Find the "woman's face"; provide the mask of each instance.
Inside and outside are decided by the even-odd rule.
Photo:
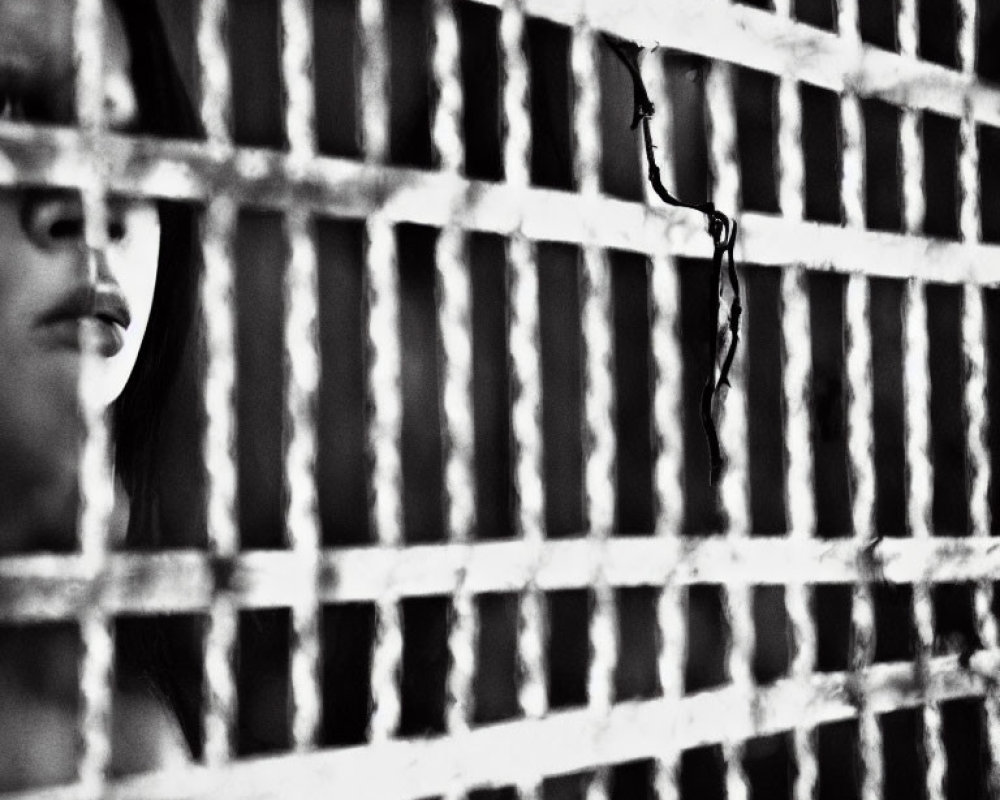
[[[82,208],[75,192],[36,188],[2,188],[0,192],[0,452],[10,469],[26,468],[60,443],[66,457],[75,458],[78,382],[81,364],[81,341],[93,338],[100,354],[97,376],[103,401],[108,405],[120,394],[134,366],[149,317],[156,277],[160,232],[155,204],[111,199],[108,210],[108,249],[100,258],[85,247]],[[73,0],[0,0],[0,118],[69,125],[74,122]],[[130,74],[130,52],[121,20],[113,4],[105,1],[105,105],[109,127],[125,130],[138,124],[136,95]]]
[[[93,334],[102,357],[99,375],[104,401],[109,404],[120,394],[133,368],[148,320],[155,286],[159,245],[159,221],[154,203],[110,200],[108,211],[109,246],[102,258],[90,253],[84,243],[82,209],[77,195],[66,190],[5,191],[0,197],[0,331],[6,356],[21,359],[33,369],[53,370],[77,378],[82,332]],[[74,116],[73,48],[71,25],[73,10],[72,0],[0,0],[0,116],[37,122],[71,124]],[[126,130],[138,123],[136,97],[130,74],[130,54],[122,23],[113,5],[106,1],[105,105],[109,127]]]

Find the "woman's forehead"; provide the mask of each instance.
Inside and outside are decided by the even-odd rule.
[[[70,0],[0,0],[0,78],[11,88],[18,88],[17,84],[24,84],[26,88],[42,86],[71,78],[74,72],[73,33],[74,1]],[[127,68],[129,62],[127,41],[119,18],[112,4],[106,1],[104,5],[106,18],[106,36],[105,41],[106,59],[113,69]]]

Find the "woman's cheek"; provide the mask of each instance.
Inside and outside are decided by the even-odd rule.
[[[110,404],[120,395],[135,365],[139,350],[148,325],[155,290],[160,241],[160,227],[158,213],[154,204],[148,203],[131,207],[127,213],[124,238],[111,246],[108,252],[108,262],[112,275],[119,285],[128,302],[132,322],[124,333],[124,345],[121,351],[106,362],[103,397],[106,404]]]

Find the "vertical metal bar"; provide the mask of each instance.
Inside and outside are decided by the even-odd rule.
[[[859,554],[866,552],[874,537],[874,489],[871,374],[871,354],[869,284],[862,275],[850,275],[845,300],[846,356],[849,394],[848,451],[853,482],[852,515],[854,535]],[[862,775],[861,795],[864,800],[874,800],[881,797],[883,778],[881,732],[877,716],[869,707],[865,672],[874,655],[874,609],[870,583],[871,575],[864,574],[853,589],[852,615],[851,666],[854,675],[859,717],[859,752]],[[865,224],[864,197],[864,155],[863,126],[859,98],[848,89],[840,97],[840,114],[843,143],[841,189],[841,201],[847,227],[863,228]],[[857,0],[843,0],[839,6],[838,29],[840,37],[860,50],[861,46]]]
[[[285,471],[288,496],[286,530],[301,573],[298,582],[299,589],[291,608],[291,666],[292,746],[297,752],[313,748],[320,725],[321,705],[319,665],[320,655],[318,578],[321,540],[316,482],[316,401],[321,367],[317,327],[317,253],[308,209],[292,208],[285,221],[290,254],[285,275],[285,344],[287,368],[286,404],[289,429]],[[306,169],[316,150],[312,46],[313,40],[312,4],[304,0],[281,0],[282,74],[287,103],[285,116],[291,166],[300,171]]]
[[[852,275],[848,280],[845,300],[846,358],[846,373],[849,393],[848,414],[848,455],[853,486],[852,517],[855,544],[863,565],[874,534],[874,494],[871,368],[871,340],[869,326],[869,288],[864,276]],[[851,621],[852,627],[850,664],[858,703],[860,757],[863,768],[861,794],[863,800],[880,799],[883,776],[881,734],[877,718],[868,705],[866,671],[874,656],[874,603],[871,588],[872,576],[863,568],[858,582],[853,586]]]
[[[804,543],[814,535],[816,518],[812,461],[810,421],[811,381],[811,335],[806,270],[800,267],[785,267],[782,276],[782,337],[784,352],[783,384],[785,411],[785,440],[787,465],[785,495],[790,539]],[[811,587],[792,575],[785,588],[785,601],[795,653],[789,673],[805,686],[811,680],[816,658],[816,635],[810,609],[813,595]],[[794,732],[794,745],[798,769],[794,784],[794,798],[805,800],[814,796],[818,775],[818,765],[812,730],[798,726]]]
[[[372,517],[378,544],[391,549],[402,543],[402,511],[401,436],[402,398],[399,333],[399,303],[395,237],[391,223],[378,213],[367,220],[368,246],[367,262],[370,304],[368,327],[370,348],[369,395],[372,406],[372,418],[369,425],[369,445],[373,460],[372,479],[373,509]],[[399,724],[400,698],[397,677],[402,655],[402,635],[397,589],[390,584],[384,586],[376,602],[376,630],[371,675],[374,710],[370,725],[372,742],[382,742],[393,736]]]
[[[683,504],[682,355],[678,331],[679,317],[679,290],[676,264],[663,237],[658,236],[646,244],[652,254],[651,289],[651,344],[653,364],[653,426],[655,443],[654,488],[657,513],[655,535],[668,547],[677,552],[684,510]],[[663,698],[677,710],[684,693],[684,665],[686,654],[686,588],[667,578],[659,596],[656,611],[659,640],[657,670]],[[657,111],[656,124],[650,127],[655,150],[661,156],[661,174],[668,187],[676,184],[668,138],[671,121],[664,66],[659,53],[648,54],[640,66],[647,92]],[[680,800],[680,749],[675,742],[679,731],[678,712],[669,713],[672,728],[654,762],[654,786],[658,800]],[[646,201],[650,208],[647,214],[656,215],[661,202],[646,181]]]
[[[734,542],[749,535],[749,480],[747,468],[747,434],[745,382],[745,348],[740,348],[732,364],[731,385],[725,397],[719,427],[719,436],[726,450],[726,463],[719,485],[720,501],[725,517],[725,536]],[[740,188],[736,149],[736,125],[732,91],[732,67],[723,61],[712,64],[706,80],[706,96],[710,128],[709,159],[715,182],[713,196],[717,208],[734,215],[739,205]],[[730,680],[738,698],[739,707],[736,713],[749,715],[753,689],[751,662],[755,645],[750,587],[742,581],[727,581],[722,592],[723,610],[731,635],[727,664]],[[750,785],[742,763],[744,748],[742,741],[726,740],[722,746],[726,769],[727,796],[732,800],[749,797]],[[728,329],[729,295],[728,289],[719,306],[719,330]]]
[[[389,111],[389,70],[385,8],[385,0],[359,0],[358,8],[362,53],[360,89],[361,93],[361,126],[366,160],[372,163],[380,163],[386,160],[388,153]]]
[[[443,409],[446,438],[445,491],[447,502],[447,533],[449,541],[459,543],[470,542],[476,522],[474,458],[474,433],[472,411],[472,334],[469,274],[466,257],[464,232],[450,219],[438,237],[436,248],[437,282],[439,298],[439,333],[443,351]],[[438,97],[432,124],[432,139],[442,172],[457,179],[463,166],[464,144],[461,137],[462,95],[458,30],[452,0],[434,0],[433,11],[434,42],[432,69]],[[451,667],[448,677],[446,704],[446,731],[453,736],[464,737],[470,729],[476,645],[478,634],[473,594],[466,588],[464,569],[452,600],[452,623],[448,638]],[[461,800],[466,790],[462,763],[457,763],[446,798]]]
[[[445,469],[449,541],[459,543],[470,542],[476,521],[474,459],[474,436],[472,412],[472,332],[468,267],[465,258],[465,235],[455,226],[447,226],[439,235],[436,250],[440,304],[439,326],[444,355],[444,396],[443,409],[447,434],[447,455]],[[472,706],[472,690],[478,632],[473,595],[464,582],[464,568],[452,601],[452,623],[448,638],[448,646],[452,661],[447,688],[446,729],[449,734],[462,736],[469,732]],[[447,797],[461,800],[466,789],[460,767]]]
[[[368,433],[372,464],[372,522],[377,540],[382,547],[396,547],[402,543],[402,498],[401,443],[402,398],[399,333],[399,306],[395,235],[391,223],[379,212],[368,218],[367,276],[369,285],[368,337],[370,345],[369,394],[372,410]],[[366,161],[375,165],[388,158],[389,81],[386,10],[383,0],[358,0],[362,47],[361,86],[363,91],[362,126]],[[402,659],[402,633],[398,591],[390,584],[383,587],[376,602],[376,628],[372,662],[371,687],[374,709],[370,723],[370,737],[373,743],[387,741],[398,729],[401,700],[397,677]]]
[[[316,151],[315,106],[315,91],[313,71],[313,4],[307,0],[281,0],[281,18],[283,42],[282,51],[282,77],[287,100],[285,117],[290,156],[296,160],[306,160],[314,156]]]
[[[601,248],[586,244],[583,249],[582,312],[582,330],[585,355],[584,378],[584,495],[585,512],[589,528],[588,537],[597,550],[591,580],[594,599],[589,631],[591,654],[588,676],[588,702],[590,711],[598,718],[606,717],[613,703],[614,672],[617,655],[615,597],[603,568],[605,560],[601,551],[611,534],[615,518],[615,474],[616,444],[613,411],[614,400],[611,278],[607,256]],[[587,19],[580,19],[574,29],[571,47],[571,63],[574,86],[575,175],[581,196],[589,199],[598,197],[600,190],[600,104],[597,41]],[[587,788],[587,800],[600,800],[608,796],[610,773],[606,767],[598,767]]]
[[[290,257],[287,265],[285,293],[286,301],[285,338],[287,370],[287,401],[289,437],[285,460],[288,501],[286,512],[286,530],[301,573],[291,612],[293,629],[291,659],[292,741],[294,749],[301,751],[313,747],[319,729],[321,708],[319,665],[320,655],[319,626],[320,604],[318,586],[321,539],[316,482],[316,459],[317,449],[315,407],[321,369],[317,338],[317,259],[309,211],[302,207],[289,212],[286,223]]]
[[[231,77],[226,45],[227,17],[227,0],[200,0],[197,27],[197,50],[200,67],[200,90],[201,98],[200,113],[209,143],[218,146],[231,144],[230,122],[231,108]]]
[[[542,469],[540,337],[538,314],[539,300],[535,250],[518,224],[507,243],[507,258],[510,271],[510,311],[509,344],[513,391],[511,424],[514,449],[514,485],[517,497],[517,530],[525,546],[531,567],[525,589],[519,600],[518,659],[522,678],[518,693],[518,704],[527,719],[541,719],[548,711],[544,656],[545,648],[545,597],[536,580],[544,537],[544,499]],[[507,184],[525,193],[530,180],[531,127],[528,106],[528,65],[524,47],[525,19],[521,0],[505,0],[501,6],[500,33],[504,83],[502,101],[505,121],[504,166]],[[520,800],[536,800],[542,796],[542,776],[531,771],[519,777],[517,789]]]
[[[928,337],[925,287],[922,281],[912,279],[907,282],[905,297],[904,374],[905,429],[908,473],[907,478],[907,516],[912,535],[916,540],[931,537],[931,508],[933,485],[933,472],[930,458]],[[923,148],[919,128],[918,112],[911,108],[903,108],[901,121],[904,226],[909,235],[919,235],[923,227],[925,208],[923,177]],[[929,697],[923,708],[924,746],[928,797],[932,800],[943,797],[946,765],[942,739],[940,707],[933,697]],[[922,581],[913,586],[913,614],[917,639],[918,668],[927,686],[927,663],[932,654],[934,635],[934,619],[930,584]],[[915,0],[904,0],[899,12],[898,25],[901,52],[910,57],[917,56],[918,20]]]
[[[783,269],[781,283],[782,319],[784,420],[786,463],[785,499],[790,540],[807,541],[815,534],[816,517],[810,412],[812,371],[810,311],[808,293],[808,272],[800,265],[791,265]],[[778,188],[780,209],[786,218],[798,221],[804,216],[804,162],[802,144],[802,112],[798,86],[795,80],[787,76],[778,76]],[[814,623],[811,615],[812,587],[800,581],[793,575],[785,588],[785,601],[795,654],[790,667],[790,675],[805,685],[810,679],[816,662],[816,640]],[[808,800],[815,795],[818,778],[818,764],[813,730],[796,726],[793,735],[797,770],[793,786],[795,800]],[[793,16],[791,0],[778,0],[775,12],[788,20]]]
[[[209,551],[221,564],[234,557],[239,547],[236,512],[235,419],[235,334],[233,272],[233,242],[237,210],[235,202],[224,196],[211,201],[206,210],[202,236],[204,261],[201,295],[207,343],[207,358],[204,398],[206,421],[204,456],[207,475],[208,531]],[[216,591],[210,610],[205,642],[205,762],[211,766],[227,763],[232,754],[232,731],[236,710],[233,659],[237,626],[237,610],[231,597],[224,591]],[[223,149],[232,145],[230,131],[231,83],[226,41],[226,0],[202,0],[197,27],[197,47],[201,73],[201,116],[210,144]]]
[[[75,94],[77,121],[89,148],[88,177],[81,187],[88,279],[95,286],[100,279],[97,267],[107,245],[106,184],[99,156],[106,123],[104,109],[104,12],[102,0],[77,0],[73,21],[73,49],[77,66]],[[111,446],[102,376],[102,359],[95,344],[83,330],[78,395],[84,428],[84,439],[79,458],[80,515],[78,524],[81,552],[90,578],[96,583],[106,567],[109,544],[109,524],[114,505],[114,487],[110,460]],[[79,717],[82,745],[77,762],[82,798],[96,798],[102,796],[111,754],[111,713],[113,670],[113,627],[98,593],[82,609],[79,618],[82,647],[80,671],[81,704]]]
[[[459,37],[452,0],[434,0],[433,11],[434,46],[432,56],[432,71],[437,93],[437,101],[432,126],[432,141],[443,172],[457,174],[461,172],[464,162],[464,144],[461,133],[462,113],[462,89],[460,67],[460,52]]]
[[[912,536],[917,540],[931,537],[933,473],[930,457],[929,404],[929,379],[927,313],[923,284],[912,280],[907,283],[905,321],[904,388],[906,453],[908,466],[907,515]],[[941,710],[933,697],[929,696],[923,708],[924,742],[927,776],[928,797],[932,800],[944,798],[945,759],[941,738]],[[928,694],[930,693],[928,662],[932,654],[934,638],[934,617],[930,585],[925,581],[918,581],[913,588],[913,613],[917,643],[917,663]]]
[[[233,243],[236,213],[235,203],[222,196],[210,203],[207,209],[203,229],[204,273],[201,290],[207,348],[207,359],[204,395],[206,422],[204,457],[207,475],[208,527],[209,551],[220,563],[233,558],[238,550],[238,527],[236,511],[235,394],[235,335],[233,273]],[[223,590],[213,595],[205,646],[205,761],[211,766],[227,763],[232,753],[231,733],[235,714],[235,689],[232,668],[237,622],[237,610],[231,597]]]
[[[902,173],[904,230],[910,235],[918,235],[922,230],[925,211],[923,184],[923,149],[919,126],[919,113],[911,107],[904,106],[901,110],[900,137]],[[917,58],[918,27],[917,0],[900,0],[897,28],[901,54],[911,58]]]

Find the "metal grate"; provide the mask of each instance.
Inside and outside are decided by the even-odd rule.
[[[453,2],[433,0],[431,73],[438,100],[430,122],[436,169],[389,165],[389,60],[384,0],[360,0],[362,159],[320,156],[315,145],[312,2],[280,0],[286,151],[234,145],[225,0],[200,0],[196,42],[205,143],[170,141],[107,132],[100,117],[101,0],[78,0],[80,127],[67,129],[0,122],[0,184],[66,185],[83,190],[90,221],[100,220],[106,192],[169,198],[204,205],[202,294],[209,357],[205,383],[208,549],[148,553],[111,552],[103,540],[111,505],[107,484],[86,483],[81,553],[0,558],[0,620],[79,620],[83,642],[80,784],[19,794],[23,798],[312,797],[386,798],[461,797],[480,786],[515,787],[519,797],[541,797],[545,778],[585,771],[587,798],[608,797],[614,765],[648,759],[657,797],[680,797],[683,752],[720,744],[727,797],[748,797],[747,741],[790,732],[795,798],[813,797],[823,765],[817,729],[828,723],[857,719],[862,798],[883,796],[883,714],[907,708],[920,711],[928,798],[945,797],[947,768],[941,706],[968,697],[982,709],[990,787],[1000,782],[1000,652],[992,606],[1000,553],[991,536],[984,289],[1000,279],[1000,246],[981,242],[978,130],[1000,127],[1000,92],[974,75],[977,2],[960,0],[957,70],[917,58],[917,0],[901,0],[897,22],[898,54],[861,43],[857,0],[840,0],[835,34],[795,20],[788,0],[769,11],[717,1],[468,0],[498,7],[502,71],[503,181],[464,178],[460,41]],[[708,246],[699,215],[602,194],[598,46],[601,31],[709,59],[705,94],[714,203],[721,209],[738,210],[741,191],[733,91],[735,69],[750,68],[777,78],[778,214],[744,211],[737,251],[741,262],[780,270],[785,536],[752,536],[746,355],[738,357],[720,431],[729,458],[718,496],[724,526],[709,536],[685,537],[679,259],[704,257]],[[234,229],[244,205],[280,211],[289,245],[285,276],[287,550],[240,550],[235,439]],[[370,484],[374,546],[323,548],[317,505],[317,255],[313,216],[364,220],[366,245]],[[125,614],[189,613],[206,616],[203,765],[108,782],[112,620]],[[395,227],[407,222],[436,228],[446,542],[407,544],[403,534],[401,305]],[[569,243],[581,248],[585,536],[555,539],[546,534],[538,257],[539,242]],[[499,542],[476,539],[471,292],[466,252],[473,231],[502,235],[509,273],[509,352],[516,537]],[[612,250],[648,258],[655,529],[650,536],[617,536]],[[851,536],[819,538],[813,453],[809,277],[821,271],[846,275],[844,317]],[[934,535],[927,285],[960,285],[970,537]],[[904,351],[906,514],[911,536],[876,540],[870,280],[905,280]],[[241,609],[290,608],[291,752],[263,759],[234,758],[234,652]],[[570,29],[575,191],[533,186],[525,26],[528,18],[549,20]],[[320,749],[322,608],[354,601],[375,608],[368,742],[350,747]],[[404,599],[436,596],[450,599],[445,733],[429,738],[399,737]],[[475,600],[488,593],[517,594],[518,718],[476,726],[471,709],[480,621]],[[800,83],[831,91],[839,97],[844,225],[806,221]],[[583,588],[591,593],[586,707],[550,711],[545,656],[547,592]],[[866,229],[862,98],[877,98],[899,108],[904,233]],[[959,120],[959,241],[922,236],[926,192],[918,120],[924,111]],[[657,697],[616,702],[614,677],[620,654],[617,592],[633,586],[655,589]],[[718,586],[728,642],[724,685],[694,693],[685,690],[689,587]],[[754,680],[754,589],[781,586],[793,650],[787,674],[764,686]],[[911,585],[916,652],[910,661],[874,662],[875,591],[882,583]],[[851,589],[851,651],[847,670],[818,671],[814,587],[822,583]],[[932,590],[943,583],[971,583],[979,648],[970,657],[937,649]],[[656,109],[671,113],[662,58],[643,62]],[[93,412],[87,459],[100,458],[103,425]],[[218,563],[232,563],[231,578],[220,582]],[[659,154],[671,153],[661,122]]]

